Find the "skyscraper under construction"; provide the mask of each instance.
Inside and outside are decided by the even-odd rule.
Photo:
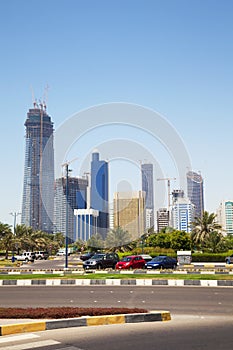
[[[50,116],[47,113],[45,104],[40,103],[39,106],[35,101],[34,108],[29,110],[25,124],[26,130],[26,140],[25,157],[24,176],[21,223],[31,227],[36,230],[42,230],[49,233],[53,232],[53,219],[54,197],[54,159],[53,136],[53,123]]]

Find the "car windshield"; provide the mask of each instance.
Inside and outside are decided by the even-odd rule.
[[[125,262],[127,262],[131,261],[132,257],[125,257],[120,261]]]
[[[105,255],[103,254],[95,254],[94,257],[93,255],[91,259],[95,259],[93,260],[98,259],[99,259],[103,257]]]
[[[164,260],[164,257],[160,256],[158,256],[154,258],[151,260],[154,262],[160,262]]]

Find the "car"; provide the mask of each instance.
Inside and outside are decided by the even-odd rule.
[[[46,251],[36,251],[35,254],[35,259],[40,260],[45,259],[43,260],[47,260],[49,256],[49,253]]]
[[[16,255],[15,254],[14,259],[18,261],[28,262],[31,261],[29,262],[34,262],[35,258],[35,253],[33,252],[24,252],[20,255]]]
[[[226,257],[225,261],[227,265],[228,264],[233,264],[233,255],[229,255],[231,256]]]
[[[91,258],[97,253],[94,252],[87,252],[85,253],[80,255],[80,259],[83,261],[85,261]]]
[[[146,261],[140,256],[127,256],[123,258],[121,258],[123,259],[116,264],[116,268],[117,270],[126,269],[131,269],[144,268]]]
[[[83,267],[85,270],[92,269],[98,269],[111,268],[115,268],[116,265],[119,260],[119,258],[118,254],[114,253],[97,253],[94,255],[89,259],[83,262]]]
[[[148,254],[141,254],[141,257],[147,262],[152,260],[152,256],[151,256]]]
[[[145,264],[145,268],[148,269],[167,269],[165,268],[175,269],[177,265],[177,260],[174,258],[168,256],[162,255],[161,256],[157,256],[150,261]]]

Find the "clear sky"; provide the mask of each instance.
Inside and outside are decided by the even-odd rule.
[[[54,122],[55,129],[74,113],[94,105],[111,102],[126,102],[141,105],[159,112],[176,130],[182,139],[189,153],[193,169],[202,173],[205,185],[205,206],[208,211],[215,211],[222,199],[233,198],[232,176],[233,172],[232,152],[233,146],[233,2],[229,0],[51,0],[20,0],[1,0],[0,5],[0,30],[1,56],[0,73],[1,119],[1,183],[0,221],[11,224],[14,220],[8,213],[21,211],[22,187],[24,162],[25,132],[24,124],[27,111],[32,105],[32,90],[38,99],[43,97],[45,85],[49,84],[48,97],[48,111]],[[168,169],[162,169],[165,176],[176,176]]]

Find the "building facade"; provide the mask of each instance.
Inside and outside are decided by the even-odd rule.
[[[178,197],[176,201],[174,203],[172,207],[172,227],[177,230],[184,231],[189,233],[192,229],[191,224],[194,220],[195,212],[195,207],[193,203],[187,198],[180,198]]]
[[[99,159],[99,152],[95,150],[92,154],[91,169],[91,196],[90,194],[91,200],[91,209],[98,210],[99,214],[97,221],[97,230],[100,235],[105,239],[108,233],[109,229],[109,177],[108,162]]]
[[[157,231],[158,233],[161,232],[162,229],[169,226],[169,222],[170,218],[169,216],[169,212],[167,208],[159,208],[157,212]]]
[[[233,233],[233,200],[223,200],[220,204],[220,205],[217,212],[217,220],[220,225],[221,225],[223,230],[222,231],[224,235],[232,235]]]
[[[145,233],[145,192],[139,191],[133,192],[118,192],[114,193],[114,228],[120,227],[131,235],[132,240],[137,239]]]
[[[70,242],[75,241],[76,232],[75,227],[75,222],[74,209],[86,209],[87,195],[88,178],[68,177],[68,237]],[[54,214],[54,232],[61,232],[66,237],[66,205],[67,201],[66,190],[66,177],[56,179],[55,184]]]
[[[97,210],[92,209],[88,208],[90,209],[76,209],[74,210],[75,222],[75,241],[79,240],[86,241],[91,238],[91,236],[98,233],[97,229],[97,224],[99,213]]]
[[[25,163],[24,168],[23,190],[21,223],[31,227],[35,230],[41,230],[49,233],[53,233],[53,218],[54,196],[54,159],[53,136],[53,123],[50,116],[46,113],[46,106],[42,104],[38,105],[34,102],[34,109],[29,109],[25,123],[26,131]]]
[[[195,217],[196,217],[200,218],[202,215],[204,211],[204,196],[203,183],[203,179],[201,175],[195,172],[191,171],[190,170],[187,174],[187,189],[188,197],[195,206]]]
[[[149,229],[153,227],[154,227],[154,198],[153,177],[153,164],[141,164],[141,171],[142,185],[142,189],[145,193],[145,217],[146,223],[145,221],[146,229]]]

